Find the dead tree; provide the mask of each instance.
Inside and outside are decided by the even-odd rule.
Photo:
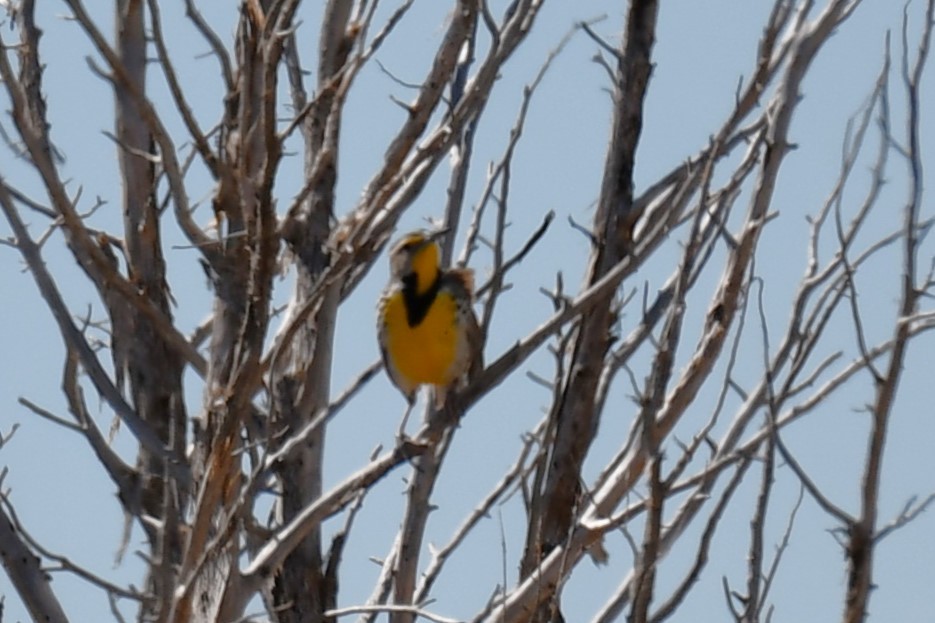
[[[43,32],[35,0],[4,3],[13,29],[0,35],[0,74],[10,115],[2,124],[9,157],[19,157],[36,180],[21,184],[0,167],[0,205],[11,233],[6,242],[28,268],[66,349],[61,388],[69,414],[60,417],[24,395],[22,408],[80,434],[112,484],[131,529],[145,535],[146,581],[96,575],[41,546],[14,512],[15,494],[4,491],[0,529],[4,567],[27,611],[37,620],[68,621],[45,570],[51,566],[78,575],[107,594],[116,616],[130,604],[140,621],[331,621],[355,613],[365,621],[456,620],[433,611],[439,579],[492,510],[511,503],[523,507],[522,552],[514,561],[498,550],[484,555],[513,570],[501,577],[472,577],[491,597],[460,618],[481,622],[564,621],[562,591],[583,560],[619,557],[607,540],[625,536],[632,562],[611,595],[592,595],[594,621],[661,621],[677,613],[708,568],[713,543],[741,484],[755,481],[744,581],[723,576],[727,612],[739,622],[770,620],[775,578],[801,503],[815,504],[837,525],[846,562],[845,622],[865,621],[874,580],[874,552],[882,538],[921,515],[935,497],[911,502],[886,524],[881,472],[907,352],[935,326],[930,300],[935,279],[924,241],[933,219],[925,213],[921,91],[931,39],[935,1],[928,0],[917,35],[909,11],[900,41],[886,39],[879,78],[863,108],[850,120],[840,170],[825,204],[811,210],[806,269],[778,327],[763,298],[771,274],[757,264],[773,220],[785,217],[775,198],[794,142],[793,122],[812,63],[863,4],[860,0],[775,0],[730,111],[705,144],[644,188],[635,179],[659,33],[657,0],[631,0],[623,14],[619,44],[598,35],[596,21],[573,23],[526,86],[501,154],[483,172],[474,145],[504,69],[537,27],[544,1],[516,0],[502,11],[483,0],[453,0],[425,73],[414,86],[383,70],[412,94],[378,164],[349,207],[338,205],[338,178],[350,144],[342,140],[350,96],[413,10],[412,0],[387,9],[376,1],[328,0],[323,7],[294,0],[242,0],[236,10],[236,29],[228,39],[193,0],[185,0],[185,26],[209,47],[223,86],[211,121],[199,117],[176,44],[180,25],[163,18],[160,0],[118,0],[111,32],[81,0],[64,0],[68,16],[94,49],[88,76],[107,83],[114,97],[113,139],[120,182],[118,226],[98,229],[88,216],[105,205],[82,196],[80,182],[67,181],[45,102],[64,94],[44,79]],[[348,389],[332,394],[338,320],[432,177],[448,176],[440,225],[463,234],[460,253],[451,234],[444,248],[445,263],[479,266],[478,313],[485,336],[510,298],[508,278],[521,262],[542,252],[556,214],[547,210],[521,245],[508,242],[512,170],[540,84],[571,39],[589,40],[607,74],[611,108],[603,172],[591,224],[572,227],[585,235],[590,251],[580,289],[569,294],[561,274],[546,295],[551,315],[539,326],[512,326],[506,350],[486,350],[487,369],[440,408],[427,404],[417,436],[376,452],[349,475],[327,475],[328,427],[339,412],[351,409],[381,366],[366,365]],[[550,391],[546,416],[524,435],[511,466],[442,547],[428,548],[428,526],[461,421],[546,346],[552,354],[553,378],[535,378]],[[872,396],[858,511],[827,492],[798,460],[785,432],[859,382]],[[408,470],[402,513],[380,517],[399,530],[378,558],[379,571],[366,602],[351,603],[341,590],[370,563],[344,557],[368,497],[392,470]],[[179,328],[166,242],[177,231],[198,255],[191,270],[205,271],[212,298],[205,322],[190,336]],[[888,337],[879,341],[869,333],[857,289],[867,264],[884,255],[901,290]],[[42,252],[50,231],[61,235],[105,318],[78,322]],[[625,412],[631,426],[594,479],[585,468],[610,413]],[[867,235],[887,179],[906,189],[901,225]],[[93,390],[135,445],[134,457],[116,451],[84,394]],[[675,546],[689,548],[691,562],[673,588],[658,583],[658,572]],[[869,157],[868,191],[856,205],[842,198]],[[775,505],[776,480],[792,481],[803,492],[792,508]],[[197,211],[195,169],[211,179],[210,214]],[[847,327],[852,337],[845,353],[827,345],[831,326]],[[301,184],[284,191],[292,149],[299,149]],[[674,249],[665,278],[647,277],[648,267]],[[788,518],[773,551],[767,518]],[[184,393],[187,375],[201,384],[203,399],[193,403]],[[908,102],[895,130],[892,90]],[[634,400],[621,405],[611,394],[623,386]],[[92,335],[105,327],[107,360]],[[272,513],[261,500],[273,492]],[[250,614],[261,602],[265,619]]]

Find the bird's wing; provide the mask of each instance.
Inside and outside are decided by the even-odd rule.
[[[452,268],[445,272],[443,285],[451,291],[457,300],[466,301],[467,322],[466,331],[467,342],[470,350],[470,361],[468,371],[468,377],[473,380],[479,372],[483,370],[483,334],[473,309],[474,297],[474,271],[467,268]]]

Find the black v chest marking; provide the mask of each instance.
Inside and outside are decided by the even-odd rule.
[[[429,288],[421,294],[416,291],[417,276],[413,273],[402,278],[403,285],[402,290],[403,301],[405,305],[408,325],[414,327],[420,324],[426,317],[439,292],[441,281],[440,271]]]

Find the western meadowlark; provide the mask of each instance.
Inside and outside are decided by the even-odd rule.
[[[400,438],[420,385],[430,385],[434,388],[436,408],[442,408],[449,388],[461,386],[483,368],[481,332],[473,308],[473,270],[452,268],[442,269],[439,264],[439,248],[436,240],[447,232],[443,230],[436,232],[415,231],[404,236],[390,250],[391,280],[379,303],[378,314],[378,338],[385,367],[391,380],[405,396],[409,405],[400,430]]]

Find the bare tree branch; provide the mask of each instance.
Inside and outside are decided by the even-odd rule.
[[[887,440],[920,373],[908,362],[935,330],[935,261],[928,261],[934,217],[924,213],[925,81],[935,0],[903,9],[902,54],[891,64],[889,36],[867,96],[850,118],[846,98],[830,97],[819,58],[835,32],[851,29],[872,45],[876,31],[851,19],[861,0],[775,0],[760,13],[742,77],[710,81],[684,105],[725,108],[711,128],[686,120],[710,138],[665,164],[647,146],[666,125],[668,84],[650,78],[687,59],[653,52],[672,30],[655,0],[626,3],[620,43],[609,43],[605,22],[547,8],[542,0],[453,0],[445,7],[406,0],[244,0],[223,10],[154,0],[119,0],[110,10],[66,0],[67,25],[91,54],[78,71],[114,96],[113,116],[93,135],[117,156],[100,162],[102,178],[72,180],[78,112],[98,102],[69,102],[60,54],[41,36],[51,15],[33,1],[1,2],[15,33],[0,42],[0,82],[11,112],[0,132],[0,201],[13,270],[29,273],[64,347],[63,375],[33,378],[60,398],[29,391],[14,408],[80,434],[124,514],[118,557],[142,534],[138,567],[101,575],[41,546],[3,498],[3,564],[30,616],[66,620],[46,574],[61,571],[105,593],[113,620],[334,622],[338,619],[561,623],[566,620],[661,622],[686,611],[695,590],[720,575],[729,616],[746,623],[769,621],[789,603],[783,570],[800,535],[822,529],[797,520],[805,497],[837,525],[832,534],[844,549],[848,588],[841,592],[845,622],[864,622],[873,585],[892,581],[875,567],[877,545],[931,509],[935,494],[923,492],[885,514]],[[416,434],[383,451],[380,428],[359,425],[360,408],[395,413],[375,378],[384,365],[367,356],[373,268],[399,226],[417,219],[446,226],[440,265],[474,269],[487,367],[449,392],[445,406],[427,406]],[[825,151],[828,134],[798,120],[817,106],[843,119],[838,168],[824,181],[788,175],[797,140],[805,160]],[[848,483],[828,479],[796,433],[810,425],[810,435],[834,435],[836,453],[863,443],[864,470]],[[824,431],[815,420],[840,401],[865,400],[869,428]],[[601,182],[581,181],[561,123],[588,143],[588,165],[607,141]],[[620,575],[605,596],[585,582],[593,612],[582,613],[580,576],[586,557]],[[456,447],[478,432],[467,426],[501,407],[510,412],[475,448]],[[490,489],[471,504],[460,487],[464,478],[490,477]],[[129,445],[100,429],[114,415],[130,430]],[[842,563],[808,552],[809,569],[838,573]],[[750,532],[741,552],[718,543],[736,533],[740,520]],[[595,88],[570,91],[563,80],[584,69]],[[889,224],[888,208],[897,192],[905,192],[902,222]],[[190,63],[207,57],[216,77],[202,85]],[[386,475],[408,462],[402,498]],[[80,268],[78,283],[66,283],[61,251]],[[611,95],[606,127],[587,110]],[[85,400],[90,387],[100,395],[100,415]],[[435,317],[419,331],[451,330]],[[550,179],[554,160],[569,176]],[[371,120],[382,127],[357,141]],[[555,188],[558,205],[540,198]],[[192,293],[191,276],[208,292]],[[523,414],[544,411],[538,424]]]
[[[39,560],[19,536],[15,527],[4,506],[0,504],[0,554],[3,560],[3,564],[17,592],[26,605],[31,616],[36,620],[65,623],[68,619],[51,587],[49,577],[41,567]],[[7,503],[5,496],[3,501]]]

